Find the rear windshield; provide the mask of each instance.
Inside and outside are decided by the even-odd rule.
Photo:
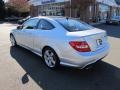
[[[59,23],[67,30],[71,32],[79,31],[90,30],[94,28],[94,27],[91,26],[86,23],[79,20],[73,19],[67,19],[63,18],[65,19],[54,19]]]

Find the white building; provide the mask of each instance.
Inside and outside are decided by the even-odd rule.
[[[81,13],[82,13],[79,8],[80,7],[78,7],[81,0],[30,0],[29,2],[31,6],[31,15],[35,16],[40,15],[54,16],[59,15],[59,16],[62,15],[76,17],[83,15]],[[94,17],[95,21],[97,21],[105,19],[109,16],[109,18],[114,15],[119,15],[120,13],[120,7],[116,2],[115,0],[92,0],[95,2],[89,6],[87,7],[89,8],[88,11],[89,9],[88,14],[87,12],[85,16],[84,14],[85,18],[87,14],[88,16],[89,14],[89,17],[87,16],[90,20],[92,17],[92,21]],[[66,10],[66,7],[70,7],[68,8]],[[73,5],[74,7],[74,8],[72,7]],[[91,0],[87,0],[89,1]]]

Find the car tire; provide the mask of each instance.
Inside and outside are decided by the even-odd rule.
[[[11,46],[15,47],[16,45],[17,47],[17,44],[14,36],[12,35],[10,35]]]
[[[44,49],[43,52],[43,56],[42,54],[44,62],[47,67],[51,69],[55,69],[58,68],[59,64],[60,66],[60,61],[58,56],[55,51],[51,48],[48,47]]]

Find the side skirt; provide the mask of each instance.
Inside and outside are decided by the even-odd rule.
[[[18,45],[28,50],[41,57],[42,57],[42,53],[31,48],[27,46],[20,44]]]

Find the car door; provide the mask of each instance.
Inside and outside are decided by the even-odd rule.
[[[36,29],[37,25],[39,21],[39,19],[37,18],[33,18],[29,20],[23,24],[23,30],[22,28],[23,36],[23,45],[31,49],[33,49],[33,44],[34,36],[34,32]]]
[[[41,51],[43,46],[48,40],[49,39],[52,32],[52,31],[55,27],[56,26],[52,25],[52,23],[44,19],[43,20],[42,18],[38,24],[37,29],[34,33],[34,50],[40,54],[43,53]]]

